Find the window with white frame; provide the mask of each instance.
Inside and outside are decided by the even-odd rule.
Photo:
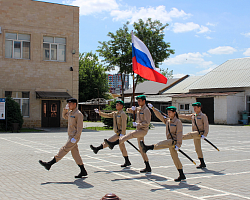
[[[21,92],[9,91],[5,91],[5,97],[10,97],[14,99],[20,106],[20,111],[21,109],[22,116],[27,117],[29,117],[29,104],[30,98],[29,100],[30,93],[28,92]]]
[[[179,110],[182,111],[189,111],[189,104],[179,104]]]
[[[43,38],[43,60],[56,61],[60,61],[65,62],[66,60],[66,38],[55,37],[51,37],[45,36]]]
[[[11,33],[6,33],[5,36],[5,56],[6,58],[25,59],[30,59],[30,36],[29,34]]]

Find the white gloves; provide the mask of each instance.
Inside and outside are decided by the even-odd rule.
[[[123,137],[125,135],[121,134],[120,133],[120,137]]]
[[[200,136],[202,137],[200,138],[205,139],[205,136],[203,135]]]
[[[150,103],[148,103],[148,107],[152,109],[154,106]]]
[[[74,139],[73,137],[71,140],[71,143],[75,143],[76,141],[75,137]]]
[[[134,112],[136,110],[136,106],[132,106],[131,108]]]
[[[95,112],[98,113],[99,113],[99,110],[98,109],[94,109]]]
[[[178,151],[179,149],[179,147],[175,145],[175,150]]]
[[[163,118],[166,119],[167,118],[164,114]]]
[[[67,104],[66,103],[65,109],[69,109],[69,105]]]
[[[133,126],[136,127],[137,125],[137,123],[135,122],[133,122]]]

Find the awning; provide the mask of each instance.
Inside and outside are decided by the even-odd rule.
[[[66,99],[73,98],[66,92],[57,92],[41,91],[36,91],[36,98],[45,99]]]

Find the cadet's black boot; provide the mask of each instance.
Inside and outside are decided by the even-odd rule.
[[[103,149],[103,144],[99,145],[101,146],[95,147],[92,145],[90,145],[91,150],[92,149],[95,154],[97,154],[99,150]]]
[[[124,156],[125,162],[122,166],[121,164],[121,167],[126,167],[131,165],[130,160],[129,162],[128,156]]]
[[[43,162],[42,160],[39,160],[39,162],[43,167],[44,165],[45,169],[50,170],[51,166],[55,163],[56,163],[56,161],[55,156],[51,161],[47,162]]]
[[[145,145],[143,141],[141,139],[140,144],[141,148],[142,146],[142,150],[145,154],[148,150],[153,150],[154,149],[154,145],[150,145],[150,146]]]
[[[144,161],[144,162],[146,166],[144,169],[140,170],[140,173],[144,173],[151,172],[151,168],[148,161]]]
[[[111,150],[113,149],[115,145],[119,144],[119,139],[114,142],[111,142],[106,139],[104,139],[104,140],[108,145]]]
[[[199,169],[207,167],[206,166],[206,165],[203,158],[199,158],[200,162],[200,165],[195,168]]]
[[[179,177],[176,179],[173,180],[176,182],[180,182],[181,180],[185,180],[186,178],[183,172],[183,169],[178,169],[179,173]]]
[[[77,176],[74,177],[77,178],[82,178],[82,176],[87,176],[87,172],[84,167],[84,165],[77,165],[80,167],[81,171]]]

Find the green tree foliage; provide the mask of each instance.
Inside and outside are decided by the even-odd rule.
[[[108,35],[111,39],[106,42],[98,42],[102,45],[99,46],[97,51],[100,53],[100,56],[104,57],[104,60],[107,64],[107,70],[114,69],[116,65],[119,69],[119,73],[132,73],[132,50],[131,35],[128,28],[129,22],[127,22],[123,27],[119,29],[114,33],[109,32]],[[151,53],[154,62],[156,67],[159,68],[159,65],[172,54],[174,54],[174,50],[170,48],[170,43],[164,40],[165,35],[164,31],[168,24],[162,24],[159,20],[153,21],[149,18],[145,22],[141,19],[133,24],[134,30],[134,35],[141,39],[148,48]],[[135,88],[138,82],[143,82],[145,79],[136,74],[135,83]]]
[[[173,70],[169,71],[168,72],[168,67],[166,70],[162,69],[160,70],[162,71],[160,71],[162,75],[163,75],[169,79],[173,78]]]
[[[12,123],[18,123],[19,125],[19,131],[22,127],[23,123],[23,117],[21,113],[20,106],[19,104],[10,97],[8,97],[6,98],[7,114],[7,131],[13,130],[12,129]],[[1,120],[1,129],[5,130],[5,126],[6,122],[4,119],[2,122]]]
[[[108,83],[106,71],[105,67],[101,64],[99,62],[98,57],[97,55],[90,52],[88,53],[83,53],[79,55],[79,101],[82,102],[95,98],[105,98],[108,96],[104,93],[108,92]]]

